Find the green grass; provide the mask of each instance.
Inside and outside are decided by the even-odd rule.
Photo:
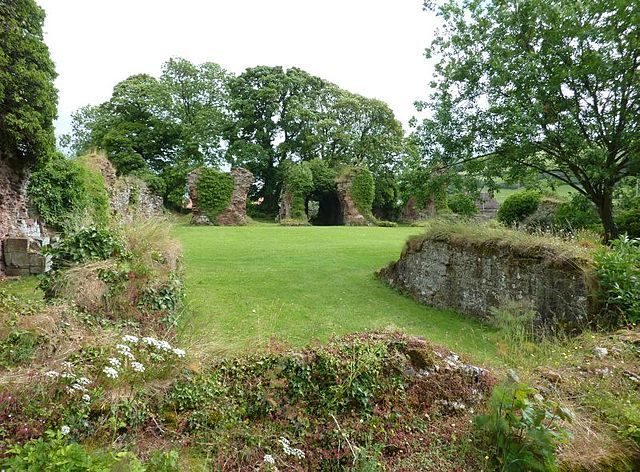
[[[514,193],[519,192],[525,190],[525,188],[512,189],[506,188],[501,188],[496,191],[495,198],[501,205],[507,197]],[[557,186],[554,192],[558,197],[562,198],[566,198],[573,193],[577,193],[575,189],[566,184],[562,184]]]
[[[399,328],[472,357],[475,362],[490,362],[496,360],[495,332],[474,319],[453,312],[425,307],[399,294],[374,278],[373,272],[398,257],[407,236],[421,232],[419,228],[319,227],[283,227],[272,225],[240,227],[198,227],[178,225],[174,232],[184,245],[187,296],[190,314],[185,324],[185,332],[227,344],[234,350],[249,350],[262,348],[273,338],[295,347],[304,345],[314,340],[325,341],[332,335],[388,327]]]
[[[27,276],[25,277],[8,279],[0,282],[0,290],[3,290],[10,295],[17,297],[22,300],[42,300],[43,296],[42,292],[38,288],[39,277],[34,276]]]

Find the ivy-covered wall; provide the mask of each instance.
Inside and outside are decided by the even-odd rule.
[[[356,167],[346,167],[341,173],[337,180],[337,192],[340,202],[343,215],[343,221],[345,225],[360,226],[375,224],[375,220],[372,214],[372,206],[375,195],[375,185],[373,177],[371,173],[368,169]]]
[[[198,177],[195,186],[197,194],[197,205],[199,212],[206,216],[212,224],[215,222],[218,215],[224,211],[229,206],[234,188],[234,179],[230,174],[225,173],[213,168],[201,168],[198,173]]]

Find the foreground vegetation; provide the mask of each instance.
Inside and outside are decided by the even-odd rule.
[[[493,327],[453,313],[424,308],[379,284],[370,271],[395,256],[405,237],[417,228],[285,228],[269,224],[240,228],[173,228],[186,246],[187,292],[192,301],[189,311],[180,310],[179,251],[166,222],[147,223],[109,232],[82,231],[54,250],[57,270],[42,280],[49,302],[37,296],[30,281],[5,281],[0,289],[0,443],[3,465],[11,470],[545,470],[635,470],[640,456],[640,401],[637,394],[640,377],[640,337],[636,328],[611,334],[587,332],[573,339],[542,338],[534,332],[530,315],[520,307],[507,306],[496,312]],[[280,264],[264,265],[251,248],[261,246]],[[533,244],[540,238],[518,233],[517,244]],[[275,316],[268,317],[276,299],[286,299]],[[62,282],[79,278],[84,279],[79,291]],[[507,238],[506,230],[492,229],[485,236]],[[392,323],[409,333],[377,329]],[[328,340],[332,334],[370,330]],[[471,227],[469,235],[480,239],[482,231]],[[427,231],[444,231],[444,227],[435,225]],[[617,273],[615,260],[609,275]]]

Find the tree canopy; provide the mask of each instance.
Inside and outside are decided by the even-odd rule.
[[[44,11],[32,0],[17,0],[9,2],[0,2],[0,90],[0,151],[5,157],[9,157],[24,163],[31,163],[45,159],[55,151],[55,141],[53,123],[57,113],[57,92],[53,83],[56,77],[55,69],[47,47],[43,40]]]
[[[265,199],[263,205],[271,209],[276,208],[282,177],[278,170],[284,161],[309,161],[319,158],[333,166],[344,165],[366,166],[375,173],[382,174],[396,165],[403,144],[403,130],[390,108],[384,102],[363,97],[341,89],[335,85],[296,68],[289,68],[260,66],[248,69],[242,74],[230,80],[230,110],[232,119],[229,137],[228,161],[236,165],[242,165],[251,170],[263,184],[258,194]]]
[[[69,139],[71,147],[77,155],[93,147],[105,149],[120,174],[135,173],[149,181],[154,176],[161,176],[165,199],[176,205],[182,198],[186,174],[192,169],[204,165],[219,166],[225,164],[247,167],[258,179],[254,197],[263,197],[262,209],[266,212],[276,213],[286,163],[320,159],[333,167],[344,165],[367,166],[374,174],[389,177],[398,160],[403,143],[403,130],[390,108],[383,102],[353,94],[300,69],[262,66],[250,68],[238,76],[233,76],[214,63],[195,65],[183,59],[170,59],[164,66],[159,79],[146,75],[134,75],[117,84],[109,101],[99,105],[85,107],[74,113],[73,132]]]
[[[436,7],[444,25],[427,51],[428,57],[438,58],[432,97],[420,106],[430,109],[432,114],[418,129],[424,154],[432,165],[483,175],[491,181],[495,176],[518,178],[531,171],[549,175],[571,186],[595,203],[609,239],[617,234],[612,212],[612,199],[615,186],[627,176],[640,174],[640,4],[633,0],[583,2],[576,0],[524,0],[519,2],[462,0],[448,0]]]

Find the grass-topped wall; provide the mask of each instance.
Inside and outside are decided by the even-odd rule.
[[[442,308],[449,308],[476,316],[491,317],[494,310],[505,303],[514,301],[536,312],[536,324],[557,327],[572,331],[584,329],[600,323],[597,284],[593,269],[594,246],[582,246],[551,237],[541,237],[507,229],[457,223],[433,223],[424,234],[408,240],[399,260],[379,272],[380,278],[423,303]]]

